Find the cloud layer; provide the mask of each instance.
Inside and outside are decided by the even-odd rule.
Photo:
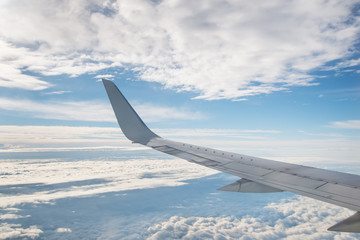
[[[352,234],[327,232],[326,228],[351,215],[351,211],[303,197],[297,197],[293,199],[286,199],[278,203],[271,203],[265,207],[264,213],[258,217],[246,216],[242,218],[238,218],[233,216],[223,217],[187,217],[173,216],[167,221],[154,225],[147,230],[146,239],[153,240],[178,239],[188,240],[193,239],[214,239],[218,240],[233,239],[245,240],[250,239],[265,239],[269,240],[282,239],[320,239],[334,239],[338,240],[343,239],[357,239],[357,234]]]
[[[206,238],[223,239],[297,239],[301,238],[322,239],[356,239],[351,235],[325,232],[326,228],[351,215],[350,211],[306,198],[295,198],[275,204],[269,204],[264,210],[257,202],[258,197],[250,196],[248,202],[235,198],[226,205],[216,205],[223,203],[222,199],[232,199],[228,196],[214,194],[215,186],[211,185],[211,192],[203,191],[209,187],[197,180],[186,185],[187,181],[213,175],[216,171],[178,159],[169,159],[166,155],[134,145],[125,140],[118,128],[49,126],[0,126],[0,143],[6,143],[0,146],[1,181],[0,218],[3,222],[0,226],[0,238],[36,238],[40,236],[51,239],[91,236],[103,238],[146,239],[202,239]],[[158,132],[163,136],[176,135],[173,137],[194,141],[191,137],[201,135],[207,139],[201,143],[220,146],[219,140],[225,138],[224,148],[236,148],[240,151],[239,146],[252,151],[258,150],[277,151],[276,146],[280,146],[283,154],[288,154],[299,148],[298,152],[307,150],[313,158],[298,156],[297,163],[316,159],[316,151],[331,151],[330,155],[343,151],[340,145],[342,139],[326,142],[322,140],[284,141],[268,140],[264,135],[278,136],[281,132],[270,130],[207,130],[181,129],[174,132],[164,130]],[[119,209],[114,207],[123,196],[129,195],[128,201],[131,206],[134,192],[143,192],[131,215],[123,215],[126,205]],[[251,206],[251,216],[232,216],[234,206],[242,207]],[[50,213],[64,217],[63,212],[71,212],[69,220],[65,218],[54,221],[51,214],[51,223],[44,223],[49,213],[48,204],[52,204]],[[342,154],[343,160],[337,169],[346,168],[354,172],[359,171],[357,162],[352,169],[351,161]],[[205,181],[216,181],[233,182],[233,178],[223,179],[212,176]],[[165,200],[159,205],[159,197],[170,193],[171,199]],[[75,214],[79,209],[75,203],[85,206],[85,211]],[[268,195],[261,200],[269,202],[276,201]],[[194,192],[196,197],[189,195],[184,196],[184,192]],[[110,195],[114,197],[110,202],[101,202],[100,199],[111,199]],[[87,218],[88,208],[95,209]],[[183,186],[190,186],[186,191],[181,191]],[[356,155],[357,145],[355,141],[353,148]],[[148,192],[138,191],[123,191],[144,189]],[[180,188],[158,188],[171,186]],[[76,221],[72,222],[73,216],[77,216]],[[147,199],[146,204],[142,203],[143,199]],[[197,214],[200,208],[203,214]],[[23,208],[18,210],[12,206]],[[168,212],[173,208],[176,212]],[[92,235],[88,235],[90,227]],[[104,206],[100,211],[98,206]],[[86,153],[79,156],[79,152]],[[239,196],[245,198],[249,196]]]
[[[185,181],[203,177],[217,173],[217,171],[202,167],[179,159],[173,160],[163,160],[131,159],[127,161],[101,160],[92,160],[70,161],[54,159],[47,159],[43,160],[39,159],[18,161],[8,160],[0,160],[2,167],[1,175],[2,177],[1,185],[10,188],[9,190],[2,194],[0,201],[0,207],[4,208],[26,203],[48,203],[54,200],[62,198],[87,196],[104,193],[138,189],[152,188],[168,186],[179,186],[185,184]],[[10,189],[11,185],[15,185],[17,190],[14,195]],[[35,192],[31,192],[26,191],[29,186],[29,189],[34,188]]]
[[[356,1],[313,1],[309,2],[277,0],[269,2],[259,1],[219,1],[215,0],[203,2],[185,1],[162,1],[128,0],[118,1],[98,0],[86,1],[38,0],[30,4],[24,0],[17,1],[1,1],[0,6],[0,45],[2,50],[0,54],[0,86],[38,90],[51,86],[37,76],[29,75],[28,71],[47,76],[65,74],[76,76],[86,73],[94,73],[99,70],[111,67],[123,67],[137,73],[139,79],[161,83],[166,87],[182,91],[194,91],[199,95],[195,98],[242,100],[248,96],[285,90],[293,86],[306,86],[316,84],[310,72],[332,61],[345,59],[344,64],[338,63],[333,67],[338,68],[357,65],[358,59],[349,60],[354,54],[353,47],[358,38],[360,30],[360,20],[354,12]]]
[[[218,149],[288,162],[323,167],[321,164],[326,163],[339,164],[339,159],[342,159],[342,163],[357,165],[360,154],[359,146],[360,142],[358,136],[333,134],[316,134],[305,132],[301,132],[297,135],[290,138],[284,133],[274,130],[263,130],[259,129],[251,130],[239,130],[227,129],[223,130],[215,129],[154,129],[156,133],[163,137],[175,140]],[[128,141],[121,132],[120,128],[100,127],[43,126],[17,126],[5,125],[0,127],[0,153],[25,152],[88,151],[106,149],[109,151],[118,150],[127,150],[132,151],[139,150],[153,152],[153,150],[144,147],[140,145],[135,145]],[[354,174],[358,172],[358,167],[352,168]]]

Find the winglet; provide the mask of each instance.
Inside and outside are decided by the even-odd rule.
[[[159,136],[152,132],[145,124],[125,98],[115,84],[111,80],[102,79],[104,86],[106,90],[119,125],[124,134],[129,140],[146,145],[150,140],[154,138],[158,138]]]

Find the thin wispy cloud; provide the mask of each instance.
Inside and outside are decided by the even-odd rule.
[[[18,114],[25,114],[29,117],[45,119],[54,119],[72,121],[70,120],[83,121],[112,122],[116,122],[116,119],[110,105],[111,104],[94,101],[51,101],[47,102],[34,100],[3,98],[0,97],[0,109],[14,112]],[[142,117],[148,122],[158,122],[166,120],[172,120],[176,119],[183,120],[200,120],[206,118],[206,115],[200,112],[190,110],[185,108],[181,108],[154,105],[147,103],[145,104],[138,104],[134,106]]]
[[[16,68],[0,62],[0,69],[1,73],[0,78],[0,85],[1,87],[12,88],[18,88],[30,90],[42,90],[47,88],[51,86],[52,85],[48,83],[39,79],[38,77],[34,77],[29,75],[23,74],[21,70]]]
[[[17,112],[18,113],[25,113],[29,116],[37,118],[48,119],[69,120],[88,121],[93,121],[112,122],[116,121],[114,116],[108,104],[103,104],[95,102],[77,101],[71,101],[43,102],[32,100],[25,100],[5,98],[0,98],[0,109]]]
[[[44,76],[66,74],[73,77],[111,67],[125,67],[137,74],[138,78],[147,81],[160,83],[166,87],[180,91],[195,91],[197,99],[225,99],[244,100],[248,96],[271,93],[287,90],[293,86],[310,86],[317,84],[316,77],[310,73],[332,61],[337,61],[335,68],[343,68],[359,65],[359,59],[352,59],[352,48],[356,44],[360,30],[360,20],[352,13],[357,1],[313,1],[309,2],[278,0],[267,2],[262,1],[250,2],[242,1],[225,3],[216,1],[199,2],[187,1],[147,1],[143,0],[131,1],[39,1],[30,4],[26,1],[1,1],[0,6],[0,31],[1,35],[0,44],[2,50],[0,54],[1,71],[0,86],[39,90],[51,86],[39,77],[30,76],[27,72],[33,72]],[[48,14],[48,9],[52,9],[52,14]]]
[[[67,93],[71,93],[73,91],[69,91],[61,90],[60,91],[56,91],[44,93],[46,95],[59,95]]]
[[[360,130],[360,120],[348,120],[346,121],[340,121],[332,122],[330,123],[330,127],[336,128],[347,129]]]

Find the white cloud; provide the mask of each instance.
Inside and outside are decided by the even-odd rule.
[[[44,232],[35,225],[31,226],[27,228],[22,228],[20,224],[19,224],[0,223],[0,239],[15,239],[15,238],[19,239],[23,239],[27,238],[34,239],[40,236],[40,234]]]
[[[195,98],[216,99],[228,98],[238,100],[248,96],[286,90],[292,86],[307,86],[315,84],[314,77],[310,72],[333,60],[345,60],[342,67],[355,66],[359,60],[346,60],[354,54],[351,50],[358,38],[360,26],[360,20],[350,14],[357,1],[343,1],[339,0],[310,2],[278,0],[269,2],[259,1],[236,1],[220,2],[215,0],[206,2],[182,1],[156,1],[136,0],[111,1],[105,0],[81,1],[46,1],[39,0],[30,4],[26,0],[20,1],[2,1],[0,8],[0,42],[3,47],[0,56],[0,62],[8,72],[0,85],[8,87],[19,87],[29,89],[42,89],[48,87],[47,83],[23,73],[22,69],[46,75],[68,74],[73,77],[85,73],[92,73],[108,67],[124,66],[138,73],[139,78],[147,81],[158,82],[167,87],[182,91],[195,91],[199,95]],[[50,8],[53,14],[47,14]]]
[[[349,120],[345,121],[341,121],[333,122],[330,124],[330,127],[339,128],[348,129],[359,130],[360,128],[360,120]]]
[[[358,159],[360,158],[359,139],[353,136],[349,136],[336,134],[317,134],[304,132],[296,138],[293,137],[290,139],[283,133],[273,130],[260,130],[204,129],[153,129],[156,133],[165,138],[228,151],[293,163],[309,165],[317,167],[324,163],[333,164],[339,163],[339,159],[342,159],[342,163],[351,164],[356,164]],[[0,152],[25,152],[68,151],[93,151],[103,149],[110,151],[116,151],[127,150],[132,151],[149,149],[137,144],[133,144],[125,138],[119,127],[81,127],[59,126],[17,126],[5,125],[0,127]],[[356,173],[357,169],[352,169]],[[154,151],[150,149],[147,151]]]
[[[45,95],[60,95],[66,93],[70,93],[73,91],[69,91],[59,90],[61,91],[57,91],[49,92],[45,93]]]
[[[106,74],[104,75],[98,75],[93,78],[100,78],[98,79],[107,78],[112,78],[116,76],[110,74]]]
[[[135,104],[134,107],[139,114],[141,116],[144,118],[145,122],[156,122],[164,120],[169,120],[173,119],[173,120],[177,119],[182,120],[202,120],[206,118],[206,115],[198,111],[194,111],[184,108],[180,107],[176,108],[163,106],[157,106],[153,104],[145,103],[143,104]]]
[[[59,126],[16,126],[6,125],[4,126],[0,126],[0,142],[3,143],[0,149],[1,152],[24,152],[47,151],[57,151],[76,150],[107,149],[111,148],[118,149],[124,148],[134,150],[141,147],[131,144],[123,135],[118,127],[111,128],[101,127],[81,127]]]
[[[348,68],[360,65],[360,58],[357,59],[351,59],[343,61],[339,63],[334,66],[330,67],[326,67],[323,69],[330,70],[338,70],[343,69],[345,68],[344,72],[348,71],[352,71],[349,69],[345,69]]]
[[[87,160],[71,161],[55,159],[39,159],[15,161],[11,160],[0,160],[3,171],[1,185],[9,185],[34,184],[38,186],[43,186],[47,188],[29,193],[21,193],[21,186],[17,190],[17,194],[7,193],[3,193],[0,199],[0,207],[5,208],[27,203],[49,203],[57,199],[72,197],[81,197],[104,193],[138,189],[154,188],[166,186],[177,186],[184,185],[187,180],[200,178],[217,173],[217,171],[194,164],[189,163],[184,160],[176,159],[157,160],[139,159],[132,159],[129,156],[127,161],[103,160]],[[51,186],[58,183],[65,183],[62,187],[58,188]],[[72,184],[79,181],[85,181],[82,185]]]
[[[31,90],[41,90],[47,88],[51,86],[49,83],[40,80],[36,77],[25,74],[22,73],[21,70],[0,62],[0,73],[1,71],[0,80],[0,87],[19,88]]]
[[[25,113],[29,116],[37,118],[46,119],[68,120],[87,121],[112,122],[116,122],[116,119],[109,103],[104,103],[93,101],[50,101],[46,102],[33,100],[4,98],[0,98],[0,109],[17,112],[18,113]],[[200,112],[191,110],[184,108],[180,108],[161,106],[146,103],[144,104],[136,104],[134,106],[141,117],[147,122],[161,122],[161,121],[178,119],[185,120],[197,120],[204,119],[205,115]]]
[[[147,229],[146,238],[150,240],[177,239],[222,239],[237,239],[241,240],[252,239],[319,239],[319,240],[326,239],[357,239],[357,234],[339,233],[330,232],[326,231],[327,228],[339,221],[350,216],[352,211],[303,197],[296,197],[298,198],[284,200],[279,203],[272,203],[267,206],[267,210],[258,217],[246,216],[241,218],[232,216],[226,217],[187,217],[173,216],[167,221],[152,226]]]
[[[87,121],[91,121],[112,122],[116,121],[115,117],[111,110],[109,104],[102,104],[97,102],[75,101],[65,101],[43,102],[31,100],[24,100],[5,98],[0,98],[0,109],[14,111],[22,113],[26,113],[33,117],[45,119],[72,120]]]
[[[0,220],[13,219],[27,218],[31,216],[29,215],[24,216],[10,213],[7,214],[1,214],[0,216]]]
[[[281,132],[277,130],[265,130],[261,129],[249,130],[225,129],[160,129],[161,134],[165,134],[166,136],[187,137],[206,137],[210,136],[214,137],[219,136],[232,137],[236,137],[248,139],[265,139],[267,134],[278,134]]]
[[[58,233],[71,232],[73,231],[69,228],[57,228],[56,231]]]

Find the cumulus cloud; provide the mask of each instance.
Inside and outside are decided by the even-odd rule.
[[[1,223],[0,226],[0,239],[23,239],[27,238],[34,239],[40,236],[40,234],[44,232],[35,225],[31,226],[27,228],[22,228],[20,224]]]
[[[146,238],[150,240],[181,239],[185,240],[190,239],[214,239],[218,240],[233,239],[239,239],[243,240],[250,239],[321,239],[357,239],[357,234],[327,232],[326,229],[337,222],[351,215],[352,211],[303,197],[297,197],[292,199],[286,199],[278,203],[272,203],[265,207],[265,212],[258,217],[246,216],[241,218],[233,216],[223,217],[197,217],[199,216],[189,217],[173,216],[167,221],[152,226],[147,229]]]
[[[11,111],[22,114],[25,113],[29,116],[37,118],[46,119],[68,120],[85,121],[116,122],[116,119],[110,105],[107,103],[100,103],[96,101],[51,101],[47,102],[24,99],[0,98],[0,109]],[[146,103],[144,104],[136,104],[134,106],[141,117],[148,122],[157,122],[167,120],[181,119],[182,120],[198,120],[206,118],[205,114],[198,111],[192,111],[189,109],[164,106],[160,106]]]
[[[357,41],[360,28],[360,20],[352,13],[357,1],[343,1],[339,0],[310,2],[278,0],[267,2],[230,1],[224,2],[215,0],[206,2],[182,1],[167,1],[125,0],[111,1],[107,0],[77,1],[47,1],[39,0],[29,4],[27,1],[2,1],[0,8],[0,43],[2,47],[0,62],[6,71],[0,80],[0,86],[30,89],[43,89],[50,85],[27,74],[24,70],[46,75],[68,74],[73,77],[85,73],[94,73],[101,69],[112,67],[124,67],[137,74],[138,78],[142,80],[161,83],[166,87],[181,91],[195,91],[201,99],[223,99],[244,100],[248,96],[286,90],[293,86],[307,86],[315,84],[315,77],[309,72],[337,59],[337,67],[346,67],[358,65],[360,61],[351,59],[354,53],[353,48]],[[50,8],[53,14],[47,14]]]

